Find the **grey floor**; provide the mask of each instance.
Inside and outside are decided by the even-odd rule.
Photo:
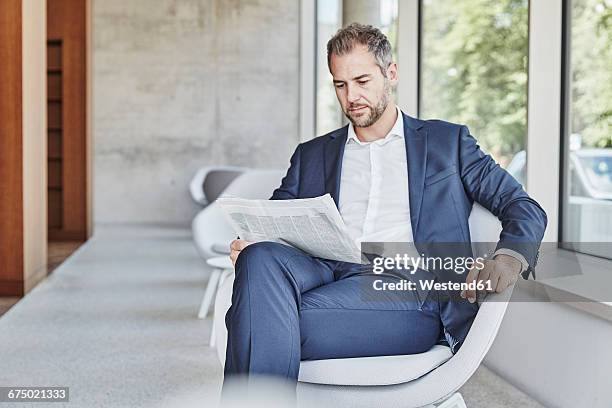
[[[207,346],[212,320],[197,320],[196,315],[209,272],[195,250],[189,230],[131,226],[97,227],[95,236],[83,246],[45,280],[0,318],[0,386],[70,386],[70,404],[34,404],[30,406],[119,407],[212,406],[217,399],[222,373],[214,351]],[[461,390],[470,408],[542,407],[483,366]],[[0,408],[12,406],[7,403],[0,403]],[[20,402],[15,407],[29,406]]]

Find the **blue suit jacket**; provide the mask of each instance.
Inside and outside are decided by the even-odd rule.
[[[523,255],[531,267],[522,275],[526,279],[537,262],[537,255],[547,222],[546,214],[536,201],[530,198],[517,181],[497,164],[490,156],[483,153],[470,133],[468,127],[437,120],[419,120],[403,114],[408,170],[409,201],[414,243],[419,252],[431,257],[449,255],[440,252],[440,245],[431,245],[437,243],[459,243],[459,249],[451,255],[458,256],[472,256],[468,218],[475,200],[499,218],[503,227],[497,247],[511,249]],[[291,164],[279,188],[275,190],[271,199],[288,199],[317,197],[329,193],[338,205],[343,156],[347,135],[348,125],[328,134],[298,145],[291,159]],[[445,339],[454,354],[464,341],[477,311],[477,303],[471,304],[464,300],[440,303],[440,315],[443,325],[441,340]],[[445,276],[455,281],[465,281],[465,276],[453,273]]]
[[[536,265],[538,249],[544,233],[547,221],[546,214],[537,202],[529,197],[520,184],[489,156],[482,152],[466,126],[435,120],[419,120],[403,114],[405,141],[408,169],[409,203],[414,241],[416,246],[434,243],[470,243],[470,234],[468,220],[474,201],[478,202],[500,219],[503,227],[497,247],[515,250],[523,255],[532,269]],[[316,197],[329,193],[338,205],[342,161],[347,135],[348,125],[299,145],[291,158],[291,165],[279,188],[274,191],[271,199],[287,199]]]

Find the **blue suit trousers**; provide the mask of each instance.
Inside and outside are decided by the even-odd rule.
[[[421,299],[417,291],[373,291],[373,281],[396,282],[407,277],[391,274],[375,275],[363,265],[319,259],[289,246],[270,242],[253,243],[243,250],[236,261],[236,272],[231,306],[225,318],[228,334],[225,373],[226,380],[235,375],[266,375],[297,381],[301,360],[309,360],[423,353],[440,341],[442,330],[439,301],[432,296]]]

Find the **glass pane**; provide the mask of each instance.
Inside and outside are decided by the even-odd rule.
[[[317,0],[317,41],[316,50],[317,54],[316,77],[316,136],[322,135],[342,126],[343,115],[338,103],[327,64],[326,46],[327,42],[336,32],[342,25],[342,0]]]
[[[381,0],[380,5],[380,23],[377,25],[387,37],[391,45],[392,49],[393,61],[397,62],[397,48],[398,40],[397,42],[398,30],[398,0]],[[397,90],[395,87],[392,91],[394,100],[397,100]]]
[[[483,149],[491,154],[502,166],[506,168],[524,185],[527,111],[528,0],[423,0],[421,63],[420,116],[427,119],[435,118],[467,125]]]
[[[612,257],[611,246],[599,244],[612,241],[612,69],[612,0],[571,0],[569,4],[568,45],[569,49],[567,111],[566,121],[568,129],[565,136],[566,152],[564,167],[564,195],[563,199],[564,221],[562,226],[564,246],[599,256]]]
[[[380,23],[377,25],[380,29],[388,38],[393,50],[393,61],[397,61],[397,47],[398,13],[398,0],[380,0]]]
[[[323,135],[342,126],[346,123],[344,115],[337,100],[327,64],[326,45],[329,39],[344,25],[354,22],[365,24],[371,24],[379,28],[388,38],[392,46],[394,59],[396,60],[397,50],[398,0],[317,0],[317,28],[316,101],[316,135]],[[342,21],[346,19],[351,21]]]

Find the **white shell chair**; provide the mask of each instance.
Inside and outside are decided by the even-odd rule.
[[[473,374],[484,358],[495,338],[503,318],[513,287],[500,294],[488,294],[484,300],[479,299],[480,307],[466,340],[458,352],[453,356],[448,347],[437,345],[427,352],[414,355],[391,356],[305,361],[301,362],[297,392],[299,402],[308,406],[361,407],[434,407],[455,408],[466,407],[463,399],[457,391]],[[216,333],[217,354],[220,360],[224,364],[227,339],[227,331],[225,325],[225,315],[230,306],[234,274],[230,263],[222,278],[215,305],[214,329]],[[498,240],[501,227],[499,220],[481,206],[475,205],[469,217],[472,242],[493,243]],[[475,256],[483,254],[484,246],[473,245]]]
[[[200,255],[210,265],[209,261],[213,258],[229,254],[229,244],[236,236],[232,229],[226,221],[221,210],[216,202],[212,202],[197,214],[192,223],[192,231],[195,244]],[[285,172],[284,170],[253,170],[245,171],[233,180],[222,193],[222,195],[253,199],[269,199],[274,189],[278,187]],[[219,268],[217,263],[212,262],[213,271],[210,278],[199,310],[198,317],[203,319],[207,315],[218,285],[222,269]]]

